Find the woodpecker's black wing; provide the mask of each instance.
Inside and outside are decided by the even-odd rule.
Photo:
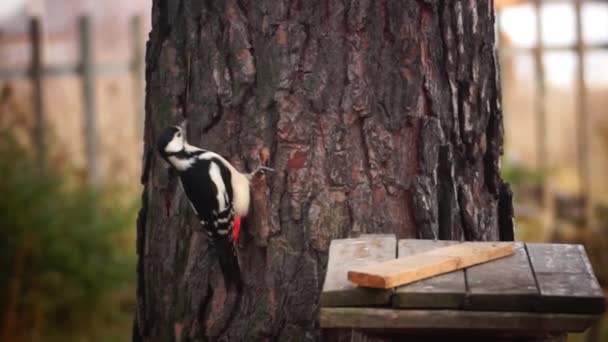
[[[214,158],[209,159],[196,159],[192,166],[180,173],[180,177],[183,187],[192,207],[210,238],[215,239],[227,239],[232,240],[232,232],[234,221],[233,195],[231,179],[231,174],[221,160]]]
[[[184,190],[204,229],[210,238],[209,242],[213,245],[226,281],[241,287],[240,269],[235,248],[232,242],[232,233],[234,222],[233,192],[230,171],[221,160],[214,158],[197,158],[190,167],[180,173],[180,177]]]

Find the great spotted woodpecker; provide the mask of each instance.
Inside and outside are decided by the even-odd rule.
[[[178,173],[183,189],[211,244],[217,253],[222,271],[226,280],[235,281],[240,287],[240,269],[235,247],[238,238],[240,227],[240,219],[248,214],[250,202],[250,180],[257,173],[261,171],[272,171],[272,169],[262,166],[252,173],[244,174],[240,172],[224,158],[216,153],[193,146],[187,143],[182,128],[175,126],[165,128],[158,139],[157,147],[160,154]]]

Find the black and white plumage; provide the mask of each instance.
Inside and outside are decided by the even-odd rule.
[[[260,170],[272,170],[262,167],[251,174],[244,174],[240,172],[225,159],[216,153],[187,144],[182,128],[174,126],[165,129],[159,137],[157,145],[160,154],[177,172],[186,195],[204,230],[208,234],[210,242],[216,251],[225,277],[229,280],[240,281],[240,270],[233,241],[233,229],[235,217],[245,217],[249,211],[250,197],[250,181],[253,175]]]

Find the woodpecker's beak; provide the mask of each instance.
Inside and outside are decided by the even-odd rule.
[[[157,140],[157,149],[160,154],[164,157],[170,152],[177,152],[175,142],[173,142],[175,134],[183,132],[179,127],[171,126],[173,127],[168,127],[163,130],[159,136]],[[166,151],[170,146],[173,150],[171,151]]]
[[[162,141],[157,141],[156,148],[157,148],[157,152],[162,156],[164,153],[164,148],[165,146]]]

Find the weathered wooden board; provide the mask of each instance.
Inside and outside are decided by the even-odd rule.
[[[514,244],[507,242],[466,242],[461,244],[440,248],[407,257],[361,267],[350,268],[348,272],[348,278],[351,282],[363,286],[375,288],[390,288],[460,269],[506,256],[514,253]]]
[[[530,332],[519,332],[476,330],[434,330],[430,329],[422,330],[400,329],[392,329],[388,330],[380,329],[366,329],[362,330],[352,329],[332,329],[326,328],[321,330],[320,337],[320,341],[343,342],[384,342],[407,341],[441,342],[448,341],[468,341],[472,342],[477,341],[508,342],[568,342],[567,332],[552,333],[542,332],[538,333]]]
[[[426,308],[445,309],[452,308],[454,309],[463,307],[466,289],[463,269],[451,272],[422,280],[406,285],[397,288],[393,296],[393,306],[403,308]],[[398,257],[401,258],[435,249],[460,243],[456,241],[426,240],[417,240],[408,239],[404,240],[400,240],[398,246]]]
[[[404,329],[422,330],[426,329],[437,330],[462,330],[528,332],[580,332],[586,330],[598,317],[591,315],[540,313],[477,311],[449,310],[407,310],[368,308],[322,308],[320,312],[320,328],[343,328],[395,330]]]
[[[533,311],[540,297],[539,293],[524,244],[520,242],[515,244],[515,254],[491,262],[470,267],[465,270],[467,289],[467,295],[465,309],[470,310],[513,311]]]
[[[536,306],[537,311],[595,314],[603,313],[605,302],[601,288],[598,283],[582,245],[550,244],[540,244],[530,243],[526,246],[541,295],[541,299]]]
[[[346,275],[348,269],[355,267],[361,267],[370,264],[395,259],[397,242],[394,235],[363,235],[357,238],[333,240],[330,246],[328,267],[321,297],[321,305],[325,307],[346,306],[378,305],[389,304],[392,291],[357,287],[348,281]]]

